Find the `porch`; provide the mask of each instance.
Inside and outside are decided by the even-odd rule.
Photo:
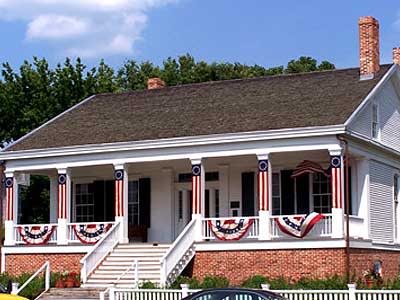
[[[118,239],[120,243],[144,242],[155,243],[173,243],[192,220],[196,220],[195,241],[200,242],[222,242],[227,240],[260,241],[301,240],[282,229],[282,222],[287,222],[288,227],[297,220],[301,221],[310,213],[320,214],[319,219],[302,238],[306,240],[344,238],[344,178],[343,157],[341,151],[312,150],[306,151],[223,157],[211,157],[204,159],[184,159],[165,161],[74,167],[54,170],[48,169],[7,173],[7,214],[5,242],[6,246],[37,245],[94,245],[108,233],[116,224],[120,224]],[[350,156],[350,216],[350,236],[357,238],[366,238],[367,226],[363,209],[363,189],[366,174],[362,167],[362,159]],[[35,224],[24,224],[21,203],[24,192],[30,185],[30,179],[34,176],[46,176],[49,182],[48,221]],[[312,166],[304,167],[304,162],[312,162]],[[334,157],[336,165],[331,165]]]

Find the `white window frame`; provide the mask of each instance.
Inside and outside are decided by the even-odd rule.
[[[371,112],[371,135],[372,139],[376,140],[380,140],[380,124],[379,111],[379,107],[377,103],[373,103],[372,105]]]
[[[330,212],[332,212],[332,191],[330,190],[330,193],[326,193],[318,194],[314,192],[314,174],[309,174],[310,178],[309,183],[310,181],[310,211],[315,211],[315,202],[314,197],[317,196],[329,196],[329,204]],[[331,190],[330,182],[330,178],[328,178],[327,183],[329,187]],[[323,174],[320,175],[323,176]]]
[[[273,170],[271,178],[272,179],[271,186],[271,195],[272,201],[271,205],[272,213],[273,215],[274,208],[273,204],[274,202],[274,198],[279,198],[279,213],[276,215],[282,215],[282,199],[281,180],[281,171],[275,172]],[[273,194],[273,187],[274,183],[273,179],[274,175],[277,175],[278,177],[278,184],[279,196]]]
[[[128,219],[128,223],[132,225],[139,225],[140,223],[140,207],[139,192],[140,188],[139,179],[135,179],[133,180],[129,180],[128,185],[128,211],[127,215]],[[137,197],[136,201],[130,201],[132,196],[133,196],[133,192],[131,188],[130,190],[130,185],[134,183],[135,181],[137,185]],[[133,205],[134,208],[136,204],[137,210],[132,217],[133,218],[131,221],[130,209],[130,205]],[[136,220],[137,222],[137,223],[135,222]]]
[[[94,203],[95,202],[94,198],[94,194],[88,192],[90,183],[76,183],[74,189],[74,215],[74,219],[76,223],[78,221],[78,217],[85,217],[85,220],[80,219],[79,222],[94,222],[95,218]],[[78,204],[77,198],[82,195],[90,196],[92,196],[92,203],[90,203]],[[78,216],[78,209],[85,207],[93,207],[93,214],[89,214],[85,215],[86,214],[79,214]],[[77,191],[77,187],[78,185],[87,187],[87,189],[86,193],[82,193],[82,192],[78,193]]]

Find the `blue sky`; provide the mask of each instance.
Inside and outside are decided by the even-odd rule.
[[[299,0],[270,1],[266,0],[69,0],[0,0],[0,35],[2,39],[0,50],[0,62],[9,61],[13,66],[17,66],[25,59],[30,59],[34,56],[45,57],[53,64],[63,60],[67,56],[73,57],[81,56],[87,65],[96,65],[102,57],[111,65],[118,67],[127,59],[148,60],[160,64],[165,57],[191,53],[197,60],[239,62],[249,64],[258,64],[269,67],[285,64],[291,59],[304,55],[315,57],[319,60],[328,60],[340,67],[358,66],[358,43],[357,20],[359,16],[372,15],[379,19],[381,27],[381,58],[384,63],[391,62],[391,49],[396,46],[400,46],[400,2],[392,0],[379,1],[375,0],[337,0],[333,1]]]

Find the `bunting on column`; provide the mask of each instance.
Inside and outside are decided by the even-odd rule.
[[[123,203],[124,185],[124,170],[120,169],[121,170],[115,170],[114,177],[115,175],[115,217],[119,217],[124,215]]]
[[[195,164],[197,165],[192,165],[192,200],[193,214],[201,214],[201,164]]]
[[[65,174],[59,174],[58,177],[58,218],[61,219],[67,219],[67,175]]]
[[[13,177],[8,177],[5,179],[6,199],[6,206],[7,204],[6,211],[6,220],[14,220],[14,181]]]
[[[342,176],[342,172],[341,168],[342,164],[341,156],[332,156],[330,161],[331,173],[332,198],[332,208],[341,208],[343,207],[342,194],[343,185]]]
[[[268,198],[269,200],[268,179],[268,160],[259,160],[258,165],[258,192],[259,206],[259,210],[266,211],[270,210],[269,209],[269,203]]]

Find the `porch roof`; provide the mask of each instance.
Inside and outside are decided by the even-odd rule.
[[[137,91],[117,94],[100,94],[93,97],[62,114],[9,147],[4,151],[14,151],[72,146],[161,139],[166,138],[271,130],[278,129],[335,125],[343,124],[388,70],[391,65],[383,65],[378,75],[372,80],[359,81],[359,68],[354,68],[329,71],[224,81],[185,85],[152,90]]]

